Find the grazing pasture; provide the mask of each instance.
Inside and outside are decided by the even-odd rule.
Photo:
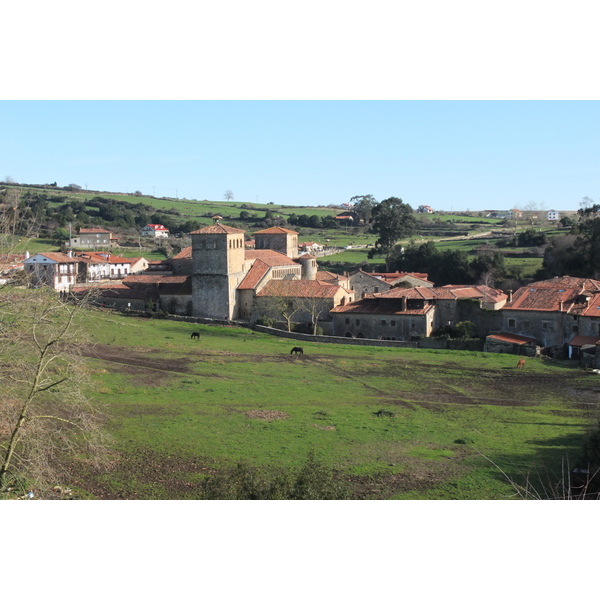
[[[86,471],[83,463],[73,464],[74,484],[100,498],[201,498],[204,482],[240,461],[266,469],[298,469],[311,453],[347,487],[352,498],[471,499],[508,499],[515,492],[503,473],[521,483],[528,476],[554,477],[560,473],[562,461],[575,462],[585,433],[597,415],[600,379],[570,365],[539,359],[527,359],[527,369],[516,370],[517,357],[513,355],[336,345],[303,341],[304,361],[290,354],[290,340],[239,328],[196,325],[165,320],[126,317],[98,310],[88,313],[84,323],[95,344],[84,348],[92,372],[94,397],[106,406],[109,430],[116,442],[113,469],[99,476]],[[190,330],[200,332],[202,343],[190,339]]]

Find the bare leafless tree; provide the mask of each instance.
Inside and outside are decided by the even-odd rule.
[[[40,490],[60,482],[71,456],[85,454],[93,464],[99,465],[107,455],[108,441],[101,428],[103,418],[99,410],[86,396],[88,371],[79,349],[86,343],[81,322],[87,302],[63,297],[47,287],[35,289],[24,286],[2,285],[0,289],[0,386],[2,392],[0,407],[0,491],[17,488],[21,485],[35,486]],[[0,254],[10,256],[16,246],[20,224],[18,203],[12,204],[6,198],[0,213]]]
[[[313,335],[317,335],[318,322],[320,318],[328,313],[328,306],[327,301],[319,297],[305,297],[300,299],[302,308],[310,317]]]

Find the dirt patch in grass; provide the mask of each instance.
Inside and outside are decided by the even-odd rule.
[[[99,475],[89,470],[83,462],[73,463],[69,469],[71,477],[70,487],[83,489],[97,499],[192,499],[201,497],[201,475],[209,475],[215,472],[201,457],[193,458],[173,454],[167,455],[147,449],[139,450],[134,454],[115,453],[116,465],[110,472]],[[197,476],[190,481],[190,474]]]
[[[410,462],[403,466],[403,472],[387,475],[349,476],[348,481],[352,490],[352,499],[386,499],[404,492],[422,491],[437,487],[453,479],[461,477],[469,471],[469,467],[461,463],[464,457],[470,453],[468,449],[454,450],[454,457],[441,461],[428,461],[423,459],[409,458]]]
[[[249,418],[269,421],[285,419],[289,417],[287,413],[279,411],[271,410],[251,410],[244,413]]]
[[[81,348],[81,352],[84,356],[119,364],[131,368],[124,371],[130,373],[138,373],[138,369],[149,369],[167,372],[173,372],[186,374],[190,372],[189,363],[188,359],[170,359],[162,357],[152,357],[147,355],[147,351],[143,352],[123,347],[108,345],[98,344],[93,346]]]
[[[312,424],[312,427],[314,427],[321,430],[330,431],[334,430],[337,428],[334,426],[324,426],[316,424]]]

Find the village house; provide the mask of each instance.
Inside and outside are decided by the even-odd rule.
[[[59,292],[69,291],[75,285],[78,271],[78,261],[68,255],[58,252],[46,252],[36,254],[25,259],[23,262],[25,272],[29,277],[32,286],[37,286],[46,285]]]
[[[88,249],[109,248],[113,244],[114,238],[113,234],[108,230],[100,228],[80,228],[78,235],[66,242],[66,246],[71,249],[77,248],[80,249]]]
[[[428,214],[432,214],[435,212],[434,211],[430,206],[426,205],[419,205],[416,211],[417,213]]]
[[[136,258],[127,258],[110,254],[106,252],[82,252],[78,253],[72,253],[72,257],[79,262],[77,282],[91,282],[106,279],[122,279],[131,273],[143,270],[147,267],[148,261],[144,258],[140,257]]]
[[[401,285],[404,287],[433,287],[433,283],[429,281],[426,273],[403,272],[387,273],[369,273],[361,269],[348,274],[350,287],[356,294],[357,300],[370,294],[374,294],[384,292],[395,286]]]
[[[513,295],[510,291],[508,302],[501,310],[502,320],[502,331],[535,338],[542,347],[566,347],[572,339],[579,335],[595,337],[600,339],[600,281],[589,279],[565,276],[536,282],[520,288]]]
[[[306,253],[304,252],[313,253],[318,253],[324,251],[324,246],[315,242],[302,242],[298,246],[299,253]]]
[[[468,286],[451,285],[438,288],[428,287],[402,288],[393,288],[385,292],[371,295],[346,305],[338,306],[331,310],[334,335],[349,337],[400,340],[408,341],[421,337],[430,337],[435,330],[448,326],[452,327],[463,321],[471,321],[475,327],[475,335],[481,335],[490,327],[491,315],[495,318],[497,311],[506,303],[507,295],[500,291],[486,286]]]
[[[169,238],[169,230],[164,226],[160,224],[148,224],[140,230],[140,235],[144,237],[161,238]]]
[[[558,211],[554,210],[549,210],[546,215],[546,219],[549,221],[557,221],[560,219],[560,215]]]

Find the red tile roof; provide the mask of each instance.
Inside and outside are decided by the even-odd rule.
[[[297,235],[297,232],[287,229],[280,227],[272,227],[264,230],[259,231],[255,232],[255,236],[257,234],[279,234],[283,233],[288,234],[293,234]]]
[[[72,258],[65,254],[58,252],[46,252],[44,253],[38,253],[37,255],[31,256],[29,260],[38,256],[42,256],[48,259],[58,263],[74,263],[78,262],[76,259]]]
[[[99,228],[80,228],[79,232],[80,236],[82,234],[106,233],[111,233],[111,232],[105,229]]]
[[[192,257],[192,246],[187,246],[189,247],[184,248],[181,252],[171,258],[176,260],[183,259],[191,259]]]
[[[192,232],[191,231],[190,235],[199,234],[230,234],[245,233],[243,230],[227,226],[220,224],[214,224]]]
[[[253,250],[245,249],[245,260],[260,260],[270,266],[277,266],[295,265],[299,264],[289,257],[279,252],[272,250]]]
[[[334,273],[326,271],[317,271],[316,276],[317,280],[324,282],[328,282],[347,281],[348,277]]]
[[[600,341],[600,337],[595,336],[591,336],[577,335],[569,342],[569,346],[580,347],[586,345],[597,345]]]
[[[186,282],[189,276],[181,275],[167,275],[158,273],[156,274],[135,274],[129,275],[122,280],[125,285],[134,284],[162,284],[166,283],[181,284]]]
[[[537,343],[535,339],[530,337],[524,336],[508,333],[499,333],[495,334],[486,336],[486,338],[520,345],[524,345],[528,343]]]
[[[518,289],[513,296],[512,301],[503,306],[505,310],[558,311],[568,312],[590,316],[600,316],[600,301],[596,299],[600,293],[600,281],[589,279],[565,276],[536,282]],[[583,296],[590,297],[592,301],[588,307]]]
[[[498,302],[507,297],[501,290],[494,289],[487,286],[459,286],[449,285],[444,287],[436,288],[422,287],[418,286],[413,288],[394,288],[376,295],[377,297],[386,298],[398,298],[405,297],[408,299],[421,299],[456,300],[464,298],[482,299],[485,302]]]
[[[260,260],[256,260],[238,287],[239,290],[255,289],[259,282],[270,269],[269,265]]]
[[[362,314],[374,314],[404,316],[415,316],[424,315],[434,309],[434,305],[430,304],[426,304],[421,308],[410,309],[402,310],[401,300],[397,299],[392,301],[381,302],[379,298],[370,297],[366,297],[362,299],[343,306],[337,306],[329,312],[339,313]]]
[[[160,224],[148,224],[144,227],[150,228],[156,231],[169,231],[164,225]]]
[[[334,298],[342,286],[325,284],[318,281],[310,280],[270,280],[257,295],[259,297],[272,296],[295,297],[305,297]]]

